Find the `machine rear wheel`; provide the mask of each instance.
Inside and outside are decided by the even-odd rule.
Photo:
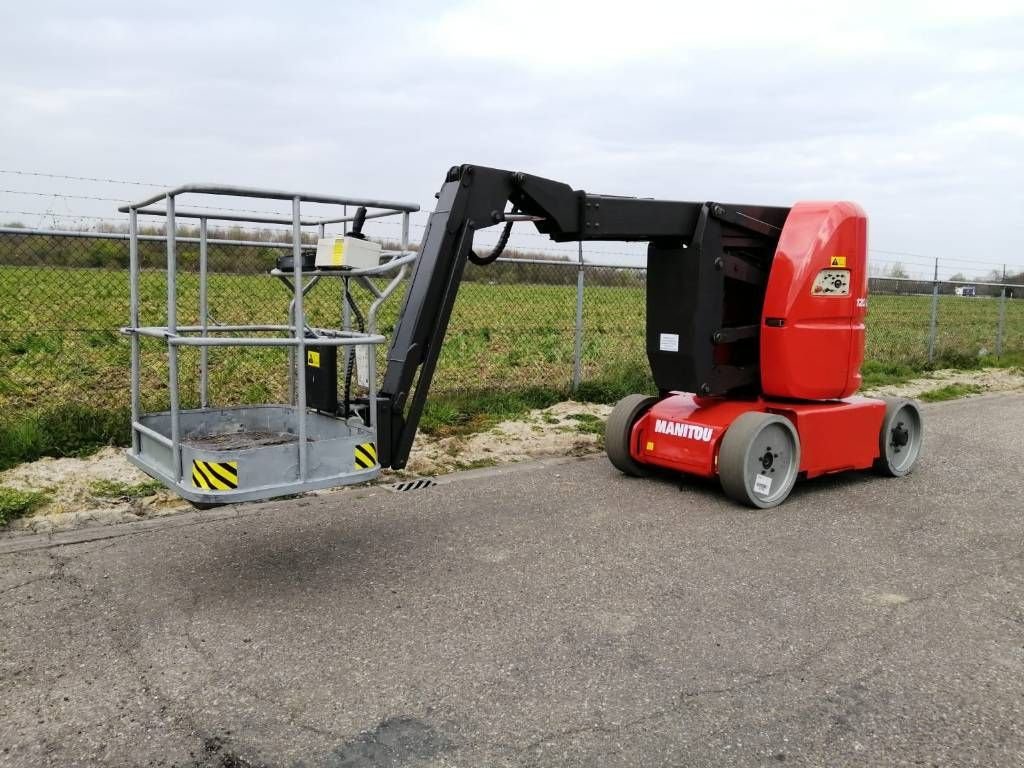
[[[649,476],[651,470],[633,459],[630,453],[630,440],[633,427],[642,415],[659,400],[655,397],[633,394],[625,397],[616,404],[606,423],[605,436],[605,446],[607,455],[612,464],[623,473],[637,477]]]
[[[920,410],[914,401],[903,398],[885,398],[886,411],[879,437],[880,458],[875,462],[875,469],[882,475],[893,477],[903,476],[910,472],[919,455],[923,439],[923,424]]]
[[[726,494],[731,498],[746,505],[764,509],[775,507],[787,498],[796,480],[800,464],[800,443],[796,430],[789,420],[779,415],[757,412],[748,412],[737,418],[728,428],[722,440],[718,462],[719,479]]]

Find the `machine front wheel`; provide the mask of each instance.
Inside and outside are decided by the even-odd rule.
[[[659,400],[655,397],[632,393],[618,402],[607,419],[605,433],[605,446],[607,455],[612,464],[623,473],[637,477],[644,477],[650,475],[650,469],[634,460],[630,452],[630,444],[633,427],[642,415]]]
[[[749,412],[741,415],[729,426],[721,442],[718,463],[719,479],[726,494],[736,501],[749,506],[764,509],[775,507],[787,498],[797,478],[800,465],[800,446],[798,434],[791,421],[779,415],[758,412]]]
[[[885,398],[886,411],[879,437],[880,458],[875,462],[875,469],[882,475],[893,477],[903,476],[910,472],[919,455],[923,439],[923,425],[920,410],[914,401],[903,398]]]

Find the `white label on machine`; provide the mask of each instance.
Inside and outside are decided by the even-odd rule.
[[[755,479],[753,491],[760,495],[767,496],[770,492],[772,484],[772,478],[763,474],[758,474]]]
[[[847,296],[850,292],[850,271],[846,269],[827,269],[819,272],[812,286],[812,294],[820,296]]]
[[[368,345],[357,345],[355,351],[356,381],[359,386],[365,387],[369,388],[369,350]]]
[[[677,352],[679,351],[679,334],[661,333],[659,340],[659,347],[660,351]]]

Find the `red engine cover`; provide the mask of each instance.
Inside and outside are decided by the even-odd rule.
[[[863,361],[868,278],[866,258],[867,218],[860,206],[847,202],[806,202],[794,204],[786,220],[770,272],[763,308],[760,348],[761,385],[765,397],[813,400],[836,399],[852,395],[861,385],[860,366]]]

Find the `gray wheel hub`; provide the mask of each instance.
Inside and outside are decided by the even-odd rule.
[[[900,476],[907,474],[917,460],[922,445],[923,433],[920,413],[915,404],[909,401],[903,401],[888,410],[882,436],[883,459],[893,475]]]
[[[729,496],[742,503],[759,508],[769,508],[780,504],[789,494],[799,473],[800,459],[799,440],[794,427],[788,419],[774,414],[754,412],[741,415],[728,429],[723,439],[719,454],[719,476],[724,489]]]
[[[796,474],[797,467],[794,463],[794,445],[789,433],[781,424],[773,423],[765,426],[754,438],[747,453],[747,460],[744,474],[749,494],[769,505],[778,503],[780,495],[787,494]]]

